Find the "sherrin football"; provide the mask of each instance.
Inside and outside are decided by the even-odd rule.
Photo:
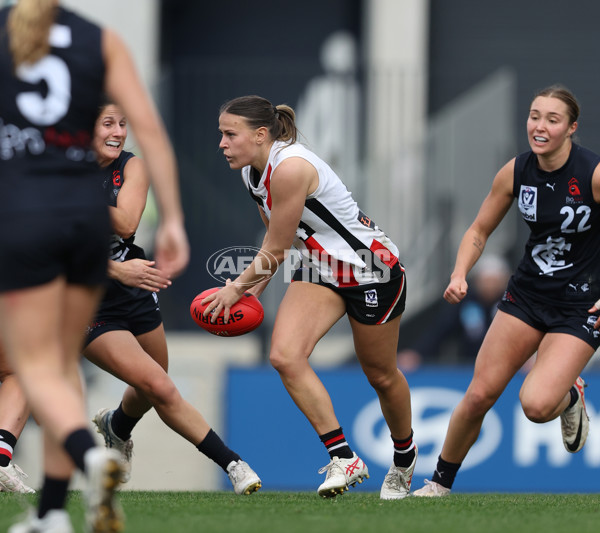
[[[264,311],[262,305],[258,299],[250,293],[245,292],[237,303],[231,307],[229,319],[226,325],[224,322],[224,314],[222,311],[214,323],[211,322],[212,314],[210,314],[205,317],[203,313],[207,306],[201,304],[202,300],[220,289],[216,287],[204,291],[197,295],[192,302],[190,308],[191,318],[202,328],[212,334],[219,336],[231,337],[242,335],[254,330],[262,323],[264,316]]]

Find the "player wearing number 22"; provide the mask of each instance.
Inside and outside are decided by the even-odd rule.
[[[222,106],[219,119],[221,138],[220,146],[231,168],[241,170],[244,183],[257,206],[267,230],[261,248],[251,265],[235,280],[202,301],[210,303],[204,312],[207,317],[214,308],[216,317],[223,311],[228,316],[230,308],[247,291],[258,296],[293,244],[301,252],[305,266],[296,271],[278,310],[272,336],[270,360],[292,398],[316,431],[329,454],[330,462],[320,471],[327,475],[317,492],[324,497],[334,497],[369,476],[367,467],[351,448],[337,419],[328,393],[308,362],[316,342],[340,319],[347,314],[351,325],[357,357],[370,383],[376,391],[393,443],[393,463],[384,479],[380,494],[382,499],[400,499],[408,495],[417,455],[412,438],[410,392],[405,378],[395,364],[400,320],[405,304],[405,277],[396,246],[360,209],[340,179],[327,164],[298,142],[294,111],[286,105],[273,106],[268,100],[257,96],[236,98]]]
[[[568,452],[575,453],[583,447],[588,433],[588,420],[584,397],[584,382],[580,374],[600,344],[598,310],[600,290],[600,157],[571,141],[578,125],[579,106],[572,93],[562,86],[551,86],[539,92],[532,101],[527,122],[527,131],[530,150],[509,161],[497,174],[475,220],[465,234],[459,247],[454,270],[443,297],[451,303],[459,303],[467,293],[466,275],[480,256],[489,236],[505,215],[516,197],[521,216],[531,229],[522,260],[513,274],[477,356],[473,377],[466,393],[452,414],[447,434],[432,480],[413,493],[417,496],[442,496],[449,493],[460,465],[477,438],[485,415],[523,364],[537,351],[536,359],[520,390],[520,401],[525,414],[532,422],[541,423],[560,417],[563,443]]]
[[[130,54],[118,36],[60,7],[57,0],[22,0],[0,11],[0,187],[3,196],[0,212],[0,334],[10,361],[36,420],[42,426],[44,446],[44,478],[38,509],[10,528],[10,533],[37,531],[73,531],[65,506],[69,482],[76,467],[84,473],[87,530],[108,532],[121,530],[123,523],[115,492],[121,472],[120,453],[98,446],[89,428],[78,362],[86,330],[99,303],[106,276],[110,228],[109,212],[100,191],[102,177],[91,144],[96,115],[105,92],[124,109],[149,167],[162,216],[155,246],[157,265],[169,276],[176,276],[187,264],[189,253],[177,183],[178,179],[173,151],[159,117],[136,72]]]

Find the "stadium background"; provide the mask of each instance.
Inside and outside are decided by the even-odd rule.
[[[161,297],[172,362],[170,371],[183,393],[263,477],[265,488],[310,490],[320,482],[316,471],[327,457],[266,363],[269,327],[285,286],[279,275],[264,294],[266,321],[256,334],[237,339],[218,339],[199,331],[188,315],[189,303],[198,292],[215,284],[206,269],[206,258],[223,247],[257,245],[261,236],[261,223],[235,172],[230,171],[218,149],[217,113],[225,100],[244,94],[261,94],[275,103],[288,103],[297,109],[299,125],[310,147],[334,164],[363,207],[399,246],[409,277],[407,311],[400,332],[405,345],[421,331],[446,284],[460,236],[473,217],[498,168],[512,156],[526,149],[525,116],[534,91],[559,81],[575,92],[583,109],[578,136],[583,145],[600,152],[600,107],[597,96],[598,53],[594,38],[600,5],[578,0],[565,5],[557,0],[491,3],[468,0],[339,0],[196,2],[192,0],[141,0],[119,1],[69,0],[66,4],[118,30],[127,41],[165,119],[178,156],[186,221],[192,247],[192,260],[185,274]],[[600,463],[594,451],[598,438],[593,423],[586,452],[573,458],[551,444],[551,431],[560,446],[556,425],[538,426],[519,420],[517,400],[518,378],[498,406],[477,466],[464,471],[456,490],[598,491],[593,481]],[[360,489],[377,491],[386,468],[378,463],[379,446],[390,439],[380,431],[381,419],[370,409],[371,391],[352,363],[352,345],[346,323],[340,323],[318,348],[312,360],[330,383],[338,414],[352,442],[371,467],[373,479]],[[135,431],[134,474],[130,489],[200,490],[226,488],[224,475],[187,443],[164,427],[154,414],[147,415]],[[414,483],[431,474],[432,450],[438,450],[453,399],[468,383],[469,369],[431,368],[408,376],[413,392],[416,436],[423,453]],[[506,255],[514,264],[521,254],[525,225],[518,223],[514,208],[487,245],[489,250]],[[117,406],[124,385],[87,365],[90,415],[103,406]],[[30,422],[18,445],[16,459],[36,483],[40,475],[38,430]],[[278,468],[281,432],[292,433],[297,447],[291,451],[311,477],[302,479]],[[149,245],[156,214],[150,202],[139,238]],[[373,427],[355,425],[366,408]],[[444,406],[426,400],[450,394]],[[589,388],[589,402],[592,411],[596,387]],[[128,148],[135,151],[135,139],[131,136]],[[592,366],[588,380],[595,384]]]

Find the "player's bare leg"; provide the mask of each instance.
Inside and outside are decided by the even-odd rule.
[[[278,372],[286,389],[298,407],[302,411],[319,435],[329,432],[339,426],[329,394],[309,363],[309,358],[316,344],[345,313],[345,304],[341,297],[329,289],[315,284],[302,282],[293,282],[289,286],[279,308],[273,330],[270,357],[271,364]]]
[[[478,438],[485,415],[495,403],[513,377],[535,351],[540,343],[543,334],[512,316],[498,311],[483,342],[477,357],[472,380],[464,396],[452,413],[444,443],[432,481],[426,481],[425,487],[414,492],[415,496],[440,496],[448,494],[457,471],[470,449]]]
[[[344,300],[332,290],[315,284],[297,281],[290,284],[278,312],[273,331],[270,357],[273,367],[278,371],[284,385],[293,400],[309,421],[327,448],[327,435],[336,434],[343,446],[336,452],[330,451],[330,463],[319,471],[326,474],[326,480],[318,489],[320,496],[331,497],[342,493],[350,486],[360,482],[368,476],[368,469],[359,457],[352,452],[343,435],[328,392],[309,364],[309,358],[316,344],[346,312]]]
[[[396,356],[401,315],[386,323],[377,325],[365,325],[352,318],[350,320],[353,332],[355,348],[358,359],[365,374],[378,396],[382,412],[395,444],[394,462],[386,475],[380,493],[381,499],[402,499],[408,496],[417,459],[417,448],[412,439],[412,420],[410,390],[405,377],[397,367]],[[400,449],[400,443],[404,443]]]

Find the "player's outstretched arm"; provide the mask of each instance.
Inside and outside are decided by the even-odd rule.
[[[155,254],[158,266],[169,276],[175,276],[182,272],[189,261],[189,245],[184,226],[184,219],[179,191],[178,172],[174,152],[161,119],[149,95],[142,84],[128,49],[118,35],[106,28],[103,32],[103,49],[106,67],[105,86],[106,92],[121,108],[126,116],[141,149],[149,172],[152,186],[158,203],[161,219],[156,235]]]

